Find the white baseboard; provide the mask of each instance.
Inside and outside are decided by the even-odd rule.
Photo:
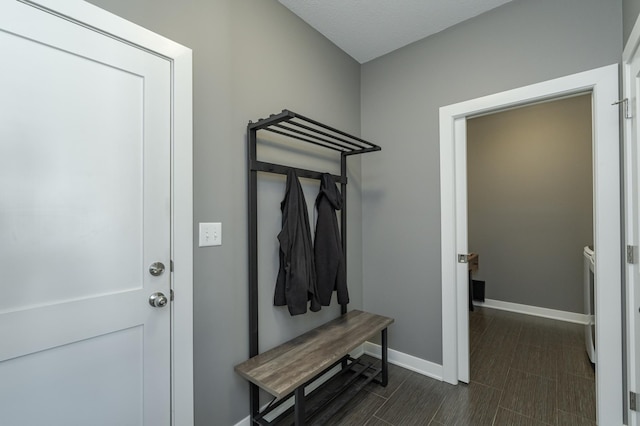
[[[250,416],[247,416],[247,417],[243,419],[239,422],[234,425],[235,426],[251,426],[251,421]]]
[[[442,381],[442,366],[392,349],[388,349],[388,362],[429,377]],[[366,342],[351,353],[354,358],[357,358],[364,354],[367,354],[377,358],[381,358],[381,346],[370,342]],[[337,366],[328,372],[311,385],[309,387],[306,393],[310,392],[328,380],[340,371],[340,366]],[[293,405],[293,398],[282,404],[278,409],[273,411],[275,417]],[[246,417],[233,426],[251,426],[251,422],[250,415]]]
[[[579,324],[588,324],[590,319],[589,315],[539,307],[488,299],[483,302],[474,301],[475,306],[485,307],[541,317]]]
[[[434,379],[442,381],[443,374],[441,365],[394,350],[388,348],[388,362]],[[367,341],[364,345],[364,353],[377,358],[381,358],[381,346]]]

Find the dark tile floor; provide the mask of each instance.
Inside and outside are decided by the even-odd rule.
[[[329,425],[407,426],[412,425],[524,425],[528,426],[549,425],[595,426],[595,386],[594,369],[587,357],[584,347],[583,327],[579,325],[479,307],[470,316],[471,384],[453,386],[390,364],[390,381],[386,389],[372,383],[328,421]]]

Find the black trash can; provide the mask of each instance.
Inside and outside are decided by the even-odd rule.
[[[472,288],[473,300],[478,301],[484,302],[485,300],[485,281],[476,280],[472,280]]]

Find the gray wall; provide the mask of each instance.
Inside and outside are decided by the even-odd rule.
[[[622,9],[623,23],[623,39],[625,43],[628,39],[631,32],[640,13],[640,0],[622,0],[622,4],[623,10]]]
[[[223,243],[222,247],[194,248],[194,314],[195,414],[197,425],[232,425],[249,415],[247,382],[234,373],[233,366],[248,356],[246,165],[245,135],[247,122],[287,108],[358,135],[360,131],[360,65],[274,0],[91,0],[96,4],[149,29],[193,49],[194,69],[194,222],[219,221],[223,223]],[[277,264],[277,234],[281,218],[279,208],[285,182],[281,177],[262,176],[260,180],[261,335],[264,349],[338,315],[336,307],[291,319],[284,308],[273,308],[271,304]],[[350,159],[351,177],[349,189],[349,273],[352,307],[362,307],[360,166],[358,158]],[[291,150],[272,148],[261,150],[262,158],[322,169],[334,167],[334,163],[315,153],[313,160],[293,154]],[[310,209],[318,189],[317,183],[305,182]]]
[[[438,113],[442,106],[618,62],[622,48],[621,1],[581,0],[551,0],[529,1],[516,0],[447,30],[362,65],[362,128],[364,137],[376,141],[384,147],[380,155],[363,158],[363,207],[364,305],[366,310],[394,317],[396,321],[389,332],[389,344],[391,348],[440,364],[442,360],[439,146]]]
[[[233,366],[245,358],[247,351],[247,303],[245,123],[287,107],[358,135],[362,126],[364,136],[383,146],[383,151],[362,157],[362,178],[359,159],[350,159],[349,210],[349,280],[354,308],[362,307],[397,318],[390,332],[390,347],[441,364],[440,224],[437,116],[440,106],[619,61],[622,45],[621,2],[596,0],[534,1],[518,0],[360,67],[360,66],[274,0],[90,0],[101,7],[194,49],[194,222],[215,221],[223,222],[223,247],[194,249],[195,290],[195,398],[196,424],[233,424],[248,415],[247,384],[233,373]],[[273,309],[269,304],[277,256],[276,237],[283,180],[264,176],[261,183],[262,331],[263,347],[294,335],[335,314],[335,309],[290,320],[281,308]],[[308,159],[277,148],[264,149],[263,156],[308,165]],[[314,184],[304,184],[311,204],[315,189]],[[321,168],[328,163],[320,153],[314,160]],[[362,186],[364,203],[358,202]],[[360,221],[367,230],[361,234]]]
[[[591,95],[583,95],[482,116],[467,121],[468,236],[469,251],[479,253],[480,267],[473,278],[486,281],[486,298],[577,313],[584,313],[583,269],[583,246],[593,244],[593,195],[591,112]]]

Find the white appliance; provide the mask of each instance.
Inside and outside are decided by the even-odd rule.
[[[595,306],[595,285],[596,285],[594,276],[595,258],[595,254],[593,248],[589,246],[584,246],[584,302],[585,304],[584,311],[587,316],[588,320],[585,326],[585,342],[586,348],[590,361],[595,364],[596,362],[595,337],[595,323],[596,319]]]

